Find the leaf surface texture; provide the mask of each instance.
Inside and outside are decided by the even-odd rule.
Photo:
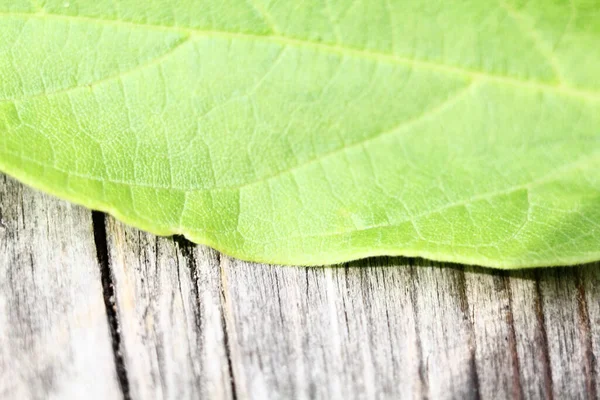
[[[0,0],[0,169],[36,187],[81,204],[106,211],[135,226],[163,235],[180,233],[245,260],[308,265],[335,263],[372,255],[404,255],[506,268],[571,264],[600,259],[600,2],[596,0],[549,1],[307,0],[302,2],[257,0],[116,0]]]

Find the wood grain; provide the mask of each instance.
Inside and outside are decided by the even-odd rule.
[[[0,398],[9,399],[82,398],[91,392],[96,398],[118,398],[120,391],[115,371],[115,365],[96,254],[91,216],[89,212],[33,191],[0,175]]]
[[[0,182],[0,239],[0,312],[0,398],[74,398],[85,387],[90,398],[161,399],[279,399],[495,398],[502,399],[574,398],[593,399],[600,393],[597,360],[600,351],[600,265],[507,272],[403,258],[375,258],[327,268],[278,267],[241,262],[180,238],[157,238],[95,213],[40,195],[8,179]]]
[[[580,314],[572,287],[580,274],[587,276],[581,281],[598,289],[598,264],[581,267],[507,273],[459,266],[392,258],[381,258],[351,263],[344,268],[282,268],[256,265],[224,258],[229,304],[228,323],[232,332],[232,357],[238,392],[255,399],[268,392],[276,397],[328,398],[596,398],[596,375],[594,350],[598,337],[598,301],[596,296],[595,321]]]
[[[107,225],[109,262],[114,281],[116,310],[122,345],[120,349],[126,368],[131,397],[137,399],[191,399],[195,398],[226,399],[232,398],[232,386],[226,349],[221,302],[219,253],[204,247],[191,245],[184,240],[177,242],[169,238],[161,238],[127,227],[110,218]]]

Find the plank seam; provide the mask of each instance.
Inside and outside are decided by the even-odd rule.
[[[195,301],[195,305],[192,311],[194,326],[196,333],[196,346],[202,349],[204,345],[202,335],[204,328],[202,318],[202,302],[199,291],[199,284],[200,280],[198,270],[198,265],[194,251],[196,245],[180,235],[175,235],[173,240],[180,252],[186,264],[192,284],[190,286],[191,295]],[[177,257],[177,276],[180,295],[183,296],[180,272],[179,257]],[[194,383],[199,393],[203,392],[201,376],[193,375],[196,379]],[[193,356],[190,353],[190,365],[194,364]]]
[[[113,353],[117,377],[121,391],[123,395],[123,400],[131,400],[130,385],[122,351],[122,340],[120,332],[118,315],[116,307],[116,298],[114,277],[112,273],[109,259],[106,232],[106,217],[104,213],[96,211],[92,211],[92,221],[98,265],[99,265],[102,288],[107,320],[110,332]]]

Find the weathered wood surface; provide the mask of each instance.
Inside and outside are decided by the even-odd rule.
[[[120,391],[117,379],[111,336],[106,311],[90,213],[82,209],[35,192],[0,175],[0,398],[12,399],[83,398],[86,393],[92,393],[99,398],[114,398]]]
[[[450,398],[595,398],[600,391],[597,358],[600,353],[600,263],[573,268],[504,272],[400,258],[376,258],[332,268],[299,268],[259,265],[231,259],[203,246],[195,246],[180,238],[158,238],[125,226],[111,218],[41,195],[7,178],[0,178],[0,398],[80,398],[171,399],[202,398],[212,399],[321,398],[343,399]]]

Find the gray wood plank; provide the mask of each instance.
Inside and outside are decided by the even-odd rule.
[[[410,261],[398,258],[381,258],[352,263],[348,267],[328,268],[284,268],[252,264],[224,257],[222,261],[227,309],[226,315],[238,398],[443,398],[596,398],[595,359],[598,336],[598,297],[594,295],[599,288],[598,264],[575,268],[553,269],[509,273],[419,261],[413,266]],[[588,298],[587,317],[581,314],[581,296]],[[577,284],[580,280],[588,290],[578,295]]]
[[[588,319],[581,313],[585,312],[580,306],[579,301],[584,299],[584,295],[580,291],[580,271],[569,269],[562,268],[549,270],[539,275],[539,283],[546,333],[549,340],[547,342],[551,367],[552,381],[552,387],[555,398],[585,399],[590,397],[591,383],[589,370],[586,374],[586,365],[589,361],[586,356],[586,351],[588,335],[582,325],[582,319]],[[594,330],[599,329],[595,325]]]
[[[596,372],[594,367],[593,338],[600,334],[598,321],[590,322],[584,285],[588,286],[590,291],[600,283],[600,277],[597,272],[600,267],[597,263],[575,268],[554,268],[542,270],[514,272],[510,274],[509,291],[511,303],[511,315],[516,341],[520,385],[526,398],[596,398]],[[590,313],[598,313],[594,309]]]
[[[132,399],[228,399],[234,397],[225,344],[226,340],[221,309],[219,254],[215,251],[202,246],[194,246],[183,240],[177,242],[170,238],[161,238],[127,227],[109,217],[107,225],[109,258],[109,265],[114,283],[115,301],[121,339],[121,347]]]
[[[512,382],[515,396],[534,399],[543,398],[550,398],[553,394],[551,386],[551,380],[550,363],[547,344],[548,338],[546,333],[542,307],[538,289],[539,285],[535,275],[535,271],[519,271],[506,274],[504,289],[509,302],[506,312],[508,331],[507,340],[512,361]]]
[[[590,319],[590,315],[598,315],[597,298],[590,294],[597,292],[600,281],[598,272],[600,263],[574,268],[553,268],[505,273],[467,267],[467,292],[476,335],[477,363],[480,380],[480,394],[485,398],[498,397],[498,393],[505,393],[507,397],[524,398],[597,398],[597,388],[594,349],[594,339],[600,334],[598,320]],[[588,300],[591,305],[596,304],[596,308],[589,311]],[[503,371],[494,375],[491,371]]]
[[[251,398],[409,398],[419,395],[423,390],[419,375],[419,357],[413,310],[410,301],[411,271],[407,269],[379,268],[372,269],[320,268],[281,268],[242,262],[228,258],[222,258],[231,353],[238,398],[242,399]],[[399,295],[385,296],[384,291]]]
[[[4,176],[0,176],[0,398],[11,399],[83,398],[96,399],[119,398],[121,393],[117,379],[95,246],[90,212],[31,190]]]
[[[480,378],[476,366],[475,338],[469,311],[469,304],[466,294],[465,276],[462,269],[418,260],[417,265],[413,266],[414,278],[411,284],[414,290],[413,303],[419,318],[417,322],[418,332],[423,349],[420,361],[425,367],[424,382],[429,390],[422,395],[434,398],[477,398],[480,390],[479,383]],[[398,258],[392,265],[401,269],[407,262]],[[395,295],[395,293],[381,293],[385,296]]]
[[[590,398],[597,398],[600,393],[600,372],[598,364],[598,358],[600,355],[600,262],[582,267],[579,275],[578,288],[578,297],[580,329],[580,339],[583,344],[583,355],[584,373],[586,377],[586,389]]]
[[[480,398],[522,398],[523,394],[519,373],[519,364],[509,288],[509,279],[503,273],[493,273],[477,268],[467,267],[465,271],[465,295],[471,326],[474,359],[473,372],[477,377]]]
[[[239,398],[261,398],[263,394],[270,393],[276,398],[414,398],[477,397],[478,385],[474,369],[473,336],[464,297],[464,277],[460,269],[408,267],[404,260],[380,258],[351,264],[348,268],[284,268],[260,266],[224,258],[223,265],[226,276],[226,296],[230,310],[227,314],[234,374]]]

